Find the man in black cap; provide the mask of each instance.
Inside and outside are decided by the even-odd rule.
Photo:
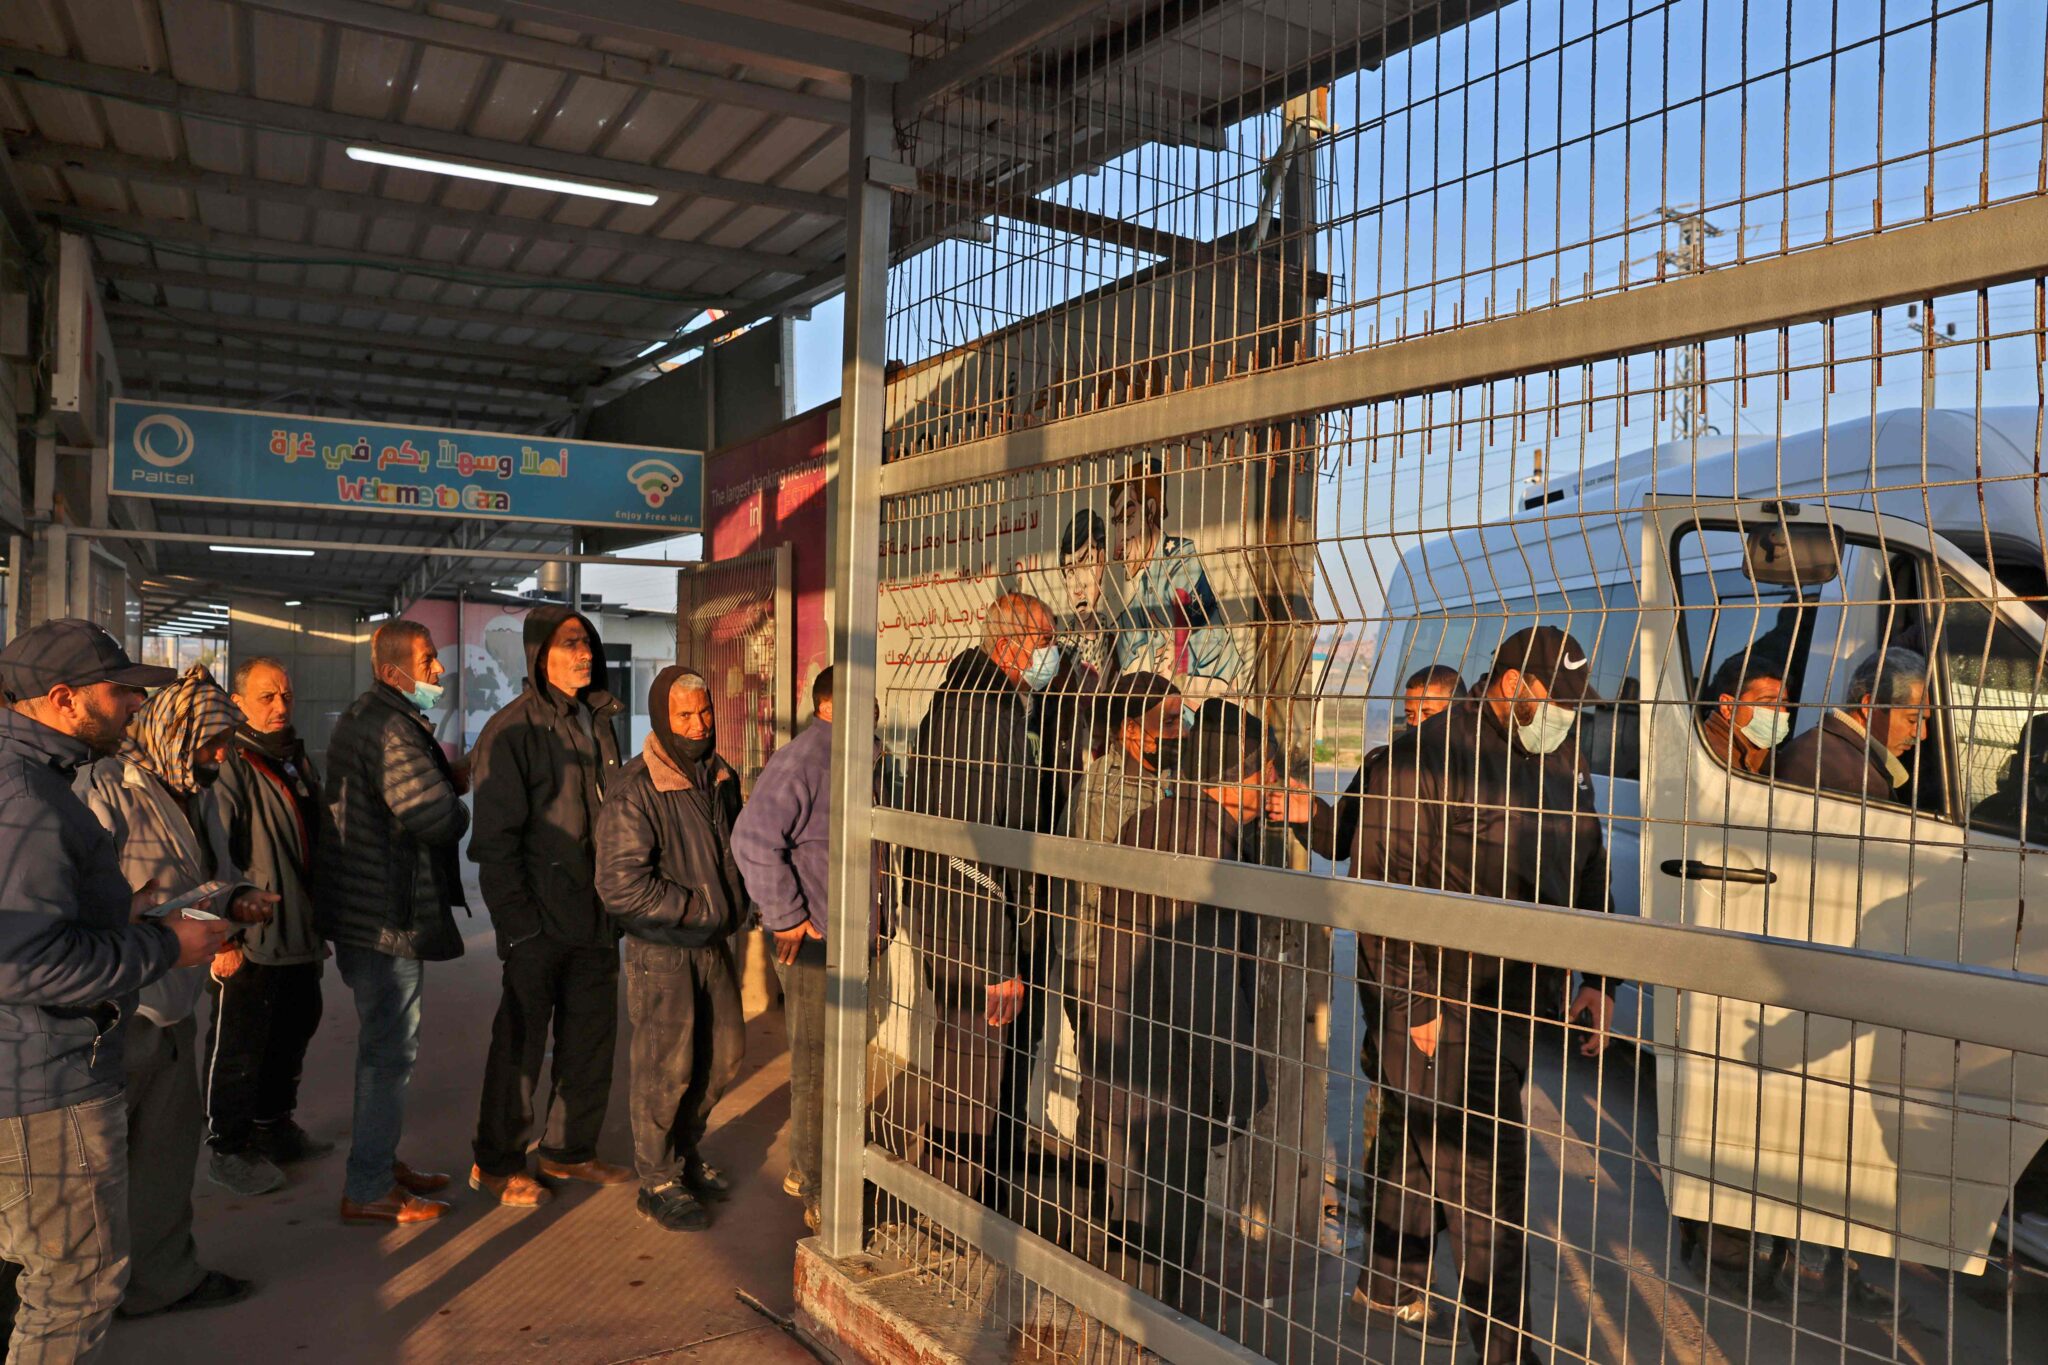
[[[1483,1365],[1509,1365],[1534,1358],[1523,1335],[1527,1136],[1521,1097],[1524,1019],[1559,1013],[1551,976],[1502,959],[1360,933],[1360,994],[1368,1028],[1364,1064],[1383,1095],[1369,1259],[1352,1297],[1356,1310],[1419,1336],[1432,1326],[1430,1258],[1439,1219],[1450,1232],[1458,1260],[1466,1322]],[[1592,910],[1610,909],[1606,855],[1590,787],[1570,740],[1581,707],[1600,701],[1590,685],[1591,656],[1563,630],[1539,625],[1504,640],[1474,706],[1451,706],[1397,738],[1368,772],[1359,811],[1353,874],[1373,881]],[[1566,1013],[1590,1020],[1581,1053],[1598,1055],[1612,1008],[1611,983],[1589,979]]]
[[[151,887],[131,888],[123,877],[113,839],[71,789],[79,766],[116,751],[148,688],[174,680],[173,670],[134,664],[111,636],[88,621],[49,621],[0,648],[0,914],[0,1120],[0,1161],[14,1170],[15,1192],[0,1202],[0,1257],[21,1267],[10,1360],[79,1362],[98,1358],[129,1273],[127,1113],[123,1092],[122,1026],[139,990],[174,969],[211,961],[230,927],[225,919],[191,920],[175,912],[154,923],[142,916],[160,898]]]
[[[475,816],[469,849],[495,928],[504,984],[485,1069],[470,1184],[512,1207],[531,1207],[547,1200],[551,1191],[527,1173],[527,1153],[536,1118],[534,1100],[553,1027],[551,1102],[538,1148],[539,1174],[548,1180],[616,1184],[632,1179],[631,1170],[596,1158],[612,1081],[619,971],[618,933],[598,900],[593,849],[598,812],[620,767],[625,706],[609,692],[602,642],[589,618],[562,605],[532,609],[523,625],[528,677],[524,692],[489,721],[475,747]]]

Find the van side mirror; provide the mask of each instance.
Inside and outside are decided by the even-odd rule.
[[[1834,581],[1841,573],[1839,545],[1829,527],[1800,524],[1776,524],[1749,529],[1745,539],[1745,573],[1753,583],[1781,586],[1808,587]]]

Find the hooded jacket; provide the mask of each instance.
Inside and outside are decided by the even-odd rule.
[[[647,942],[679,948],[700,948],[722,943],[739,929],[746,913],[746,894],[730,845],[732,820],[726,796],[737,797],[738,779],[715,753],[700,764],[683,765],[670,756],[658,733],[648,736],[641,753],[621,774],[599,818],[596,840],[597,884],[604,908],[627,934]],[[668,703],[667,688],[659,678],[650,698],[650,710],[663,713]]]
[[[225,918],[232,898],[251,885],[235,865],[215,792],[195,776],[197,749],[233,727],[238,717],[226,693],[203,667],[196,666],[172,684],[156,691],[130,725],[126,742],[116,756],[99,760],[81,775],[81,791],[91,811],[115,838],[122,874],[134,890],[151,883],[166,896],[179,896],[215,879],[228,883],[206,909]],[[141,991],[136,1013],[161,1027],[191,1017],[205,989],[206,967],[197,965],[170,972]]]
[[[962,822],[1033,831],[1044,812],[1027,729],[1027,704],[1009,678],[984,650],[972,647],[954,658],[934,693],[906,765],[904,803],[910,811]],[[953,993],[1016,977],[1021,938],[1031,914],[1031,875],[1017,870],[922,850],[902,851],[902,903],[910,936],[935,984]]]
[[[242,944],[248,959],[266,967],[320,962],[324,951],[316,925],[311,879],[313,866],[333,845],[321,796],[320,777],[301,743],[271,753],[245,730],[239,730],[213,791],[228,833],[228,854],[250,882],[281,897],[272,921],[249,926]]]
[[[325,939],[398,957],[432,961],[458,958],[464,947],[450,907],[465,903],[459,872],[459,845],[470,820],[455,787],[452,769],[419,709],[389,685],[379,681],[352,703],[335,726],[328,749],[324,803],[336,837],[313,869],[318,926]]]
[[[119,1025],[138,991],[173,968],[179,944],[172,932],[155,924],[130,924],[131,889],[122,873],[114,840],[73,790],[73,773],[93,756],[85,743],[0,705],[0,1118],[30,1115],[115,1095],[125,1084]]]
[[[500,956],[538,936],[573,945],[609,944],[616,940],[595,888],[594,834],[599,810],[620,772],[625,706],[611,694],[601,641],[588,617],[552,604],[530,610],[523,628],[528,677],[522,694],[490,719],[474,748],[474,825],[467,856],[479,866],[479,882],[494,924]],[[593,649],[592,681],[577,698],[564,695],[545,680],[545,652],[555,635],[571,620],[581,622]]]

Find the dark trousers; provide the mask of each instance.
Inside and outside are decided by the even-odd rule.
[[[790,1106],[789,1155],[791,1167],[805,1178],[811,1203],[817,1200],[822,1181],[822,1126],[827,974],[825,944],[823,940],[806,939],[794,963],[775,965],[781,985],[790,1060]]]
[[[124,1304],[130,1311],[147,1313],[171,1304],[197,1288],[206,1273],[198,1262],[193,1234],[192,1186],[204,1125],[196,1058],[197,1023],[190,1017],[163,1028],[137,1015],[123,1026],[128,1128],[128,1215],[132,1261]]]
[[[1228,1130],[1184,1109],[1137,1096],[1119,1088],[1114,1101],[1119,1112],[1110,1124],[1105,1165],[1110,1184],[1121,1191],[1120,1217],[1113,1226],[1112,1269],[1130,1280],[1144,1260],[1159,1265],[1158,1297],[1214,1325],[1221,1299],[1204,1262],[1207,1184],[1212,1150],[1227,1140]]]
[[[317,962],[270,966],[247,960],[234,975],[214,986],[212,1029],[206,1067],[205,1089],[209,1146],[221,1153],[243,1153],[250,1148],[260,1125],[279,1124],[295,1112],[306,1051],[322,1017],[321,964]]]
[[[528,1144],[535,1126],[535,1097],[553,1029],[552,1090],[538,1152],[547,1160],[569,1164],[593,1160],[610,1093],[615,1046],[619,957],[616,945],[567,945],[541,936],[512,948],[502,963],[502,993],[487,1057],[474,1152],[477,1166],[486,1175],[503,1176],[525,1171]]]
[[[1527,1358],[1523,1335],[1527,1207],[1527,1134],[1521,1094],[1523,1078],[1492,1011],[1453,1009],[1444,1014],[1435,1057],[1425,1057],[1397,1020],[1381,1032],[1367,1065],[1383,1088],[1382,1122],[1375,1149],[1370,1256],[1360,1282],[1372,1300],[1389,1306],[1429,1293],[1431,1252],[1438,1228],[1448,1231],[1460,1278],[1460,1298],[1470,1338],[1484,1365],[1512,1365]]]
[[[745,1027],[736,971],[727,944],[689,950],[627,939],[624,969],[629,1026],[629,1114],[634,1146],[636,1171],[643,1189],[652,1189],[681,1177],[687,1163],[697,1159],[712,1108],[737,1075],[745,1049]]]

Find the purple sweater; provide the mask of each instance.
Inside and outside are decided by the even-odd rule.
[[[832,726],[818,719],[772,756],[760,774],[731,834],[732,851],[764,928],[777,932],[794,928],[808,918],[822,935],[828,928],[829,833]]]

